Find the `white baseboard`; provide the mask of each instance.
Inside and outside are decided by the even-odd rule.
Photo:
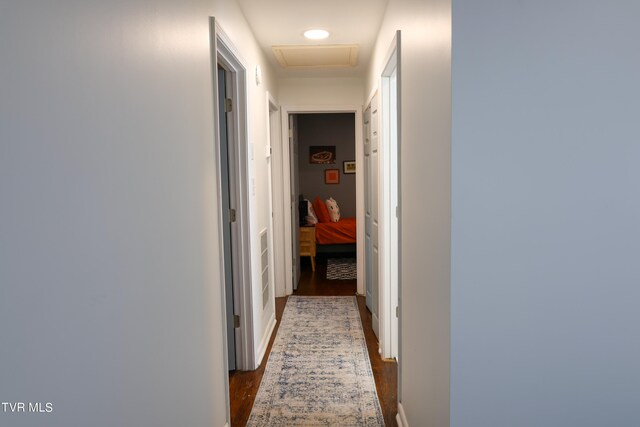
[[[224,426],[225,427],[229,427],[229,423],[227,421]]]
[[[375,335],[378,340],[379,340],[380,333],[379,335],[379,329],[380,321],[378,316],[374,313],[372,313],[372,328]]]
[[[256,361],[256,365],[255,370],[261,364],[270,340],[272,334],[274,330],[276,325],[276,321],[275,314],[273,314],[269,321],[268,326],[265,333],[262,338],[258,349]]]
[[[401,403],[398,403],[398,412],[396,416],[396,420],[399,427],[409,427],[409,426],[403,406]]]

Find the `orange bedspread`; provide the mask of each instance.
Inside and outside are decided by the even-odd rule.
[[[356,218],[342,218],[339,222],[317,223],[316,226],[316,242],[319,244],[345,244],[356,243]]]

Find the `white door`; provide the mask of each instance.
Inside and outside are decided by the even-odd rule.
[[[227,88],[227,71],[218,65],[219,124],[220,134],[220,168],[222,196],[221,205],[222,209],[223,231],[225,287],[227,339],[228,370],[236,370],[235,306],[234,301],[233,262],[232,237],[233,233],[232,222],[236,220],[232,216],[233,207],[230,168],[231,164],[228,135],[228,114],[226,110]]]
[[[365,113],[365,123],[366,127],[364,152],[365,157],[365,238],[366,298],[367,304],[372,314],[372,327],[375,334],[379,337],[379,242],[378,187],[379,151],[377,94],[372,100]]]
[[[399,231],[399,182],[398,178],[399,174],[398,165],[398,125],[397,90],[398,86],[397,77],[397,70],[395,67],[389,77],[389,104],[390,110],[389,119],[389,148],[388,152],[389,160],[389,166],[388,170],[390,191],[389,192],[388,210],[389,214],[389,254],[390,276],[390,306],[391,310],[390,317],[391,352],[390,357],[398,358],[399,321],[398,323],[399,289],[399,242],[400,238]]]
[[[281,194],[273,189],[281,188],[282,173],[281,168],[281,156],[277,155],[280,151],[281,140],[279,130],[280,125],[279,120],[279,108],[275,101],[267,91],[268,125],[268,129],[269,141],[267,149],[267,154],[268,158],[267,165],[268,169],[269,207],[269,211],[271,216],[269,222],[270,227],[269,234],[269,259],[270,281],[273,294],[270,299],[275,297],[284,295],[284,291],[277,288],[278,284],[284,288],[284,259],[277,256],[284,233],[280,227],[282,226],[281,221],[282,214],[278,207],[281,206]],[[278,218],[276,218],[276,212],[278,212]]]
[[[371,198],[370,194],[371,190],[370,172],[371,164],[370,135],[370,131],[371,125],[370,121],[371,117],[371,108],[369,105],[364,113],[364,146],[363,150],[364,154],[364,166],[363,171],[365,179],[365,243],[365,287],[366,305],[369,310],[373,311],[372,305],[373,298],[372,291],[372,260],[371,231],[371,226],[370,222],[371,218]]]
[[[297,128],[297,115],[289,115],[289,143],[290,163],[291,191],[290,198],[291,202],[292,234],[292,269],[293,285],[294,291],[298,286],[298,282],[301,274],[299,250],[299,221],[298,198],[298,151]]]
[[[380,243],[381,247],[380,292],[380,341],[383,358],[389,358],[398,357],[399,339],[399,316],[400,258],[399,246],[400,234],[399,209],[400,205],[399,182],[399,140],[398,127],[400,110],[398,104],[398,90],[400,82],[400,65],[398,60],[400,48],[400,33],[398,32],[392,44],[392,48],[385,67],[381,75],[380,108],[380,191],[380,209],[381,230]]]

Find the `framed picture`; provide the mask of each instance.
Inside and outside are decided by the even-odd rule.
[[[335,164],[336,160],[336,146],[310,146],[309,151],[309,162],[312,164]]]
[[[354,161],[343,161],[343,173],[346,174],[355,174],[356,172],[356,162]]]
[[[339,169],[326,169],[325,172],[325,184],[339,184],[340,180],[340,173]]]

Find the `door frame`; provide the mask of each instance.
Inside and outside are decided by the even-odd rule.
[[[276,99],[267,91],[266,95],[268,140],[267,153],[271,165],[270,169],[271,189],[270,201],[271,205],[271,216],[270,220],[271,228],[270,258],[271,280],[273,284],[274,295],[277,297],[285,296],[285,267],[284,258],[273,255],[283,252],[284,241],[283,234],[284,222],[281,210],[283,203],[281,199],[283,195],[278,189],[283,188],[283,183],[281,137],[280,107]]]
[[[401,205],[400,184],[400,119],[401,115],[400,102],[401,63],[400,58],[400,31],[397,30],[383,63],[384,67],[380,75],[380,168],[381,196],[379,204],[381,228],[379,284],[380,306],[380,347],[383,358],[399,358],[399,344],[401,307],[400,302],[401,271],[400,264],[400,238],[400,209]],[[396,81],[392,82],[394,72]],[[390,87],[395,83],[395,88]]]
[[[282,207],[284,224],[284,244],[283,251],[275,255],[285,261],[285,294],[289,295],[293,293],[292,259],[293,259],[290,202],[291,175],[289,169],[285,166],[289,165],[290,159],[288,132],[282,132],[281,144],[282,152],[283,178],[282,187],[275,191],[280,191],[284,198]],[[281,106],[281,129],[288,129],[288,119],[290,114],[337,113],[353,113],[355,117],[355,132],[356,164],[362,165],[364,160],[363,141],[363,129],[362,106],[348,105],[304,105],[298,106]],[[362,173],[356,173],[356,212],[357,234],[357,292],[360,296],[365,294],[364,281],[364,252],[363,248],[364,236],[364,179]]]
[[[218,104],[218,88],[217,67],[219,63],[228,71],[231,82],[231,97],[233,105],[229,129],[229,145],[236,147],[233,169],[235,184],[231,191],[235,191],[236,205],[236,220],[232,238],[234,291],[234,308],[240,318],[240,327],[235,329],[236,347],[236,366],[238,370],[254,369],[255,363],[255,352],[253,336],[253,321],[251,260],[249,179],[250,153],[247,135],[247,75],[245,63],[229,38],[214,18],[210,17],[210,35],[214,125],[214,152],[216,164],[216,187],[218,194],[218,200],[221,200],[220,151],[220,130]],[[224,283],[224,263],[220,265],[220,281],[221,285],[224,341],[227,347],[225,290]],[[223,238],[221,231],[218,236],[220,253],[224,257]],[[222,231],[222,216],[218,207],[218,229]],[[225,357],[225,367],[228,372],[227,361]]]

